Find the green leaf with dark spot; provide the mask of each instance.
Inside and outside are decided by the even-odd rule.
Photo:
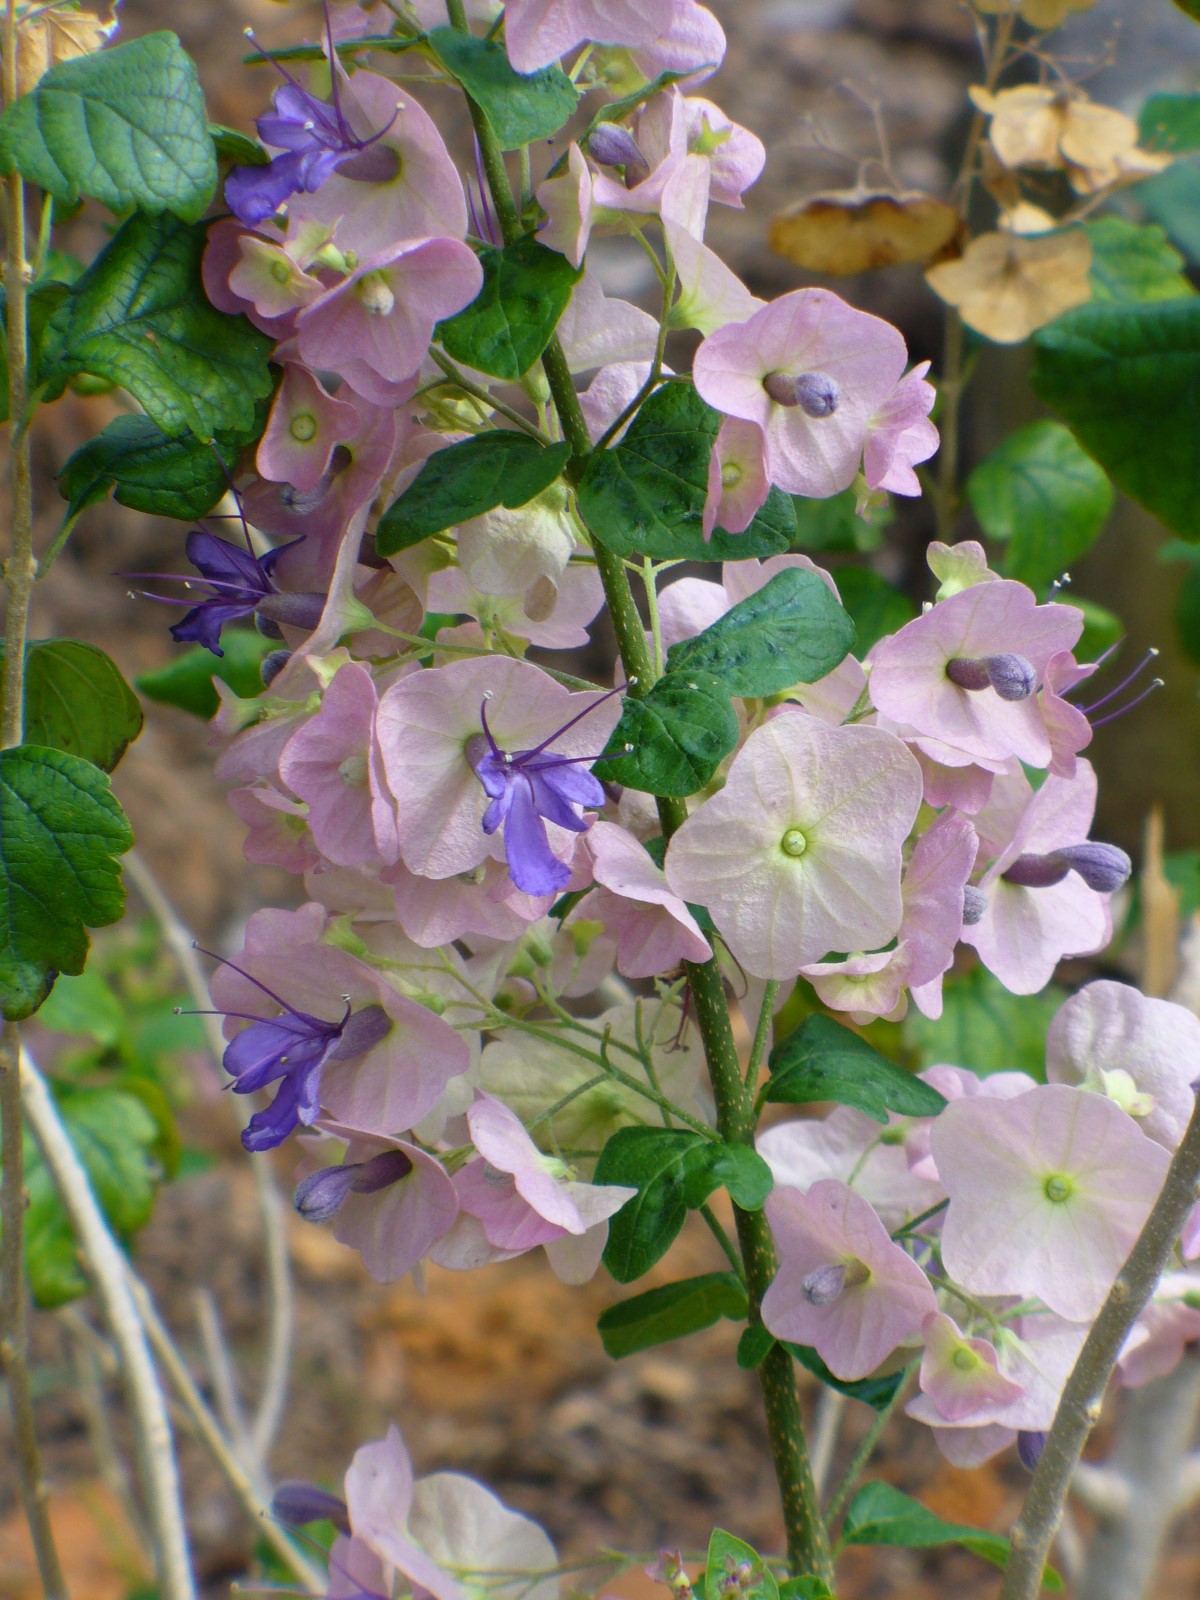
[[[195,66],[172,32],[160,32],[54,65],[29,93],[17,100],[0,119],[0,162],[69,206],[88,195],[120,214],[136,209],[154,215],[168,210],[189,223],[201,217],[216,190],[217,164]]]
[[[862,1486],[851,1501],[841,1533],[842,1544],[882,1545],[919,1549],[955,1544],[968,1550],[1002,1569],[1007,1563],[1009,1541],[1000,1535],[943,1519],[897,1488],[882,1482],[871,1482]],[[1043,1573],[1043,1586],[1057,1592],[1063,1589],[1062,1578],[1048,1566]]]
[[[229,685],[240,699],[252,699],[262,691],[261,663],[276,645],[255,631],[235,628],[223,631],[221,640],[224,656],[220,658],[198,645],[178,655],[165,666],[139,675],[134,681],[135,687],[150,700],[175,707],[207,720],[216,714],[220,701],[213,683],[214,677]]]
[[[241,450],[261,433],[266,417],[266,406],[260,406],[250,430],[219,429],[211,445],[189,432],[169,436],[147,415],[129,414],[116,417],[101,433],[70,455],[59,475],[59,488],[73,516],[105,498],[111,488],[118,503],[147,513],[191,522],[208,514],[226,493],[229,483],[226,469],[232,472]]]
[[[1193,295],[1195,291],[1183,272],[1184,258],[1169,242],[1163,228],[1153,225],[1139,225],[1118,217],[1104,217],[1084,225],[1092,245],[1091,279],[1093,304],[1115,301],[1150,302]]]
[[[786,568],[694,638],[671,645],[666,663],[670,672],[707,672],[717,677],[732,695],[761,697],[779,693],[799,683],[812,683],[834,669],[852,649],[856,638],[853,622],[818,575],[800,568]]]
[[[103,772],[89,762],[54,749],[27,745],[0,751],[0,1014],[17,1021],[35,1010],[58,972],[82,972],[88,949],[87,929],[118,921],[125,903],[117,857],[132,846],[133,834]]]
[[[1094,543],[1112,511],[1113,491],[1105,471],[1080,447],[1069,428],[1046,418],[1019,428],[970,473],[966,487],[973,511],[987,537],[1005,543],[1004,574],[1040,591],[1065,573]]]
[[[206,242],[206,228],[184,224],[173,218],[136,215],[119,230],[53,314],[47,330],[45,360],[39,378],[46,385],[82,372],[110,380],[132,393],[149,416],[168,436],[190,432],[207,441],[224,429],[253,430],[257,403],[269,395],[274,384],[268,362],[273,343],[244,317],[227,315],[207,304],[199,270]]]
[[[482,289],[472,303],[437,327],[436,336],[454,360],[495,377],[512,381],[524,375],[546,348],[582,274],[561,253],[549,249],[529,236],[500,249],[484,249],[479,258],[484,273]]]
[[[524,145],[552,137],[570,120],[580,96],[565,73],[556,64],[527,75],[515,72],[501,43],[461,33],[447,26],[432,29],[426,39],[445,71],[453,77],[482,111],[503,149],[512,151]]]
[[[861,658],[883,637],[897,631],[917,616],[917,609],[914,603],[879,574],[869,568],[848,566],[839,569],[836,574],[841,603],[853,622],[856,633],[856,652]]]
[[[779,1600],[779,1589],[775,1577],[751,1545],[722,1529],[716,1528],[710,1537],[703,1583],[703,1600],[729,1600],[732,1595],[749,1600]]]
[[[25,711],[26,743],[51,747],[85,759],[107,772],[113,770],[131,741],[140,733],[143,719],[140,704],[113,661],[100,648],[77,639],[38,640],[28,648],[26,664]]]
[[[886,1059],[862,1037],[823,1014],[814,1014],[772,1049],[769,1059],[770,1076],[762,1098],[770,1103],[801,1104],[829,1101],[854,1107],[886,1126],[889,1112],[916,1117],[934,1117],[945,1107],[945,1099],[938,1091]]]
[[[571,452],[567,444],[544,446],[524,432],[495,430],[454,443],[430,456],[415,479],[386,511],[376,530],[376,547],[380,555],[392,555],[440,532],[500,506],[515,510],[535,498],[558,478]]]
[[[728,693],[717,678],[699,671],[665,673],[640,700],[628,694],[624,700],[621,718],[610,739],[602,769],[606,779],[655,795],[685,797],[700,791],[738,741],[739,724]]]
[[[746,1290],[732,1272],[714,1272],[664,1285],[607,1308],[599,1317],[597,1325],[606,1353],[616,1359],[686,1336],[715,1324],[719,1319],[740,1320],[747,1314]]]
[[[1042,399],[1063,417],[1085,450],[1109,473],[1117,485],[1183,537],[1200,540],[1200,451],[1195,447],[1200,421],[1200,296],[1149,303],[1111,303],[1083,306],[1059,318],[1035,336],[1034,385]]]

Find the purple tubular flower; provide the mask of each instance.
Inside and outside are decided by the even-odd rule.
[[[383,182],[396,175],[397,152],[377,144],[392,124],[366,139],[357,137],[344,115],[340,103],[336,60],[331,43],[333,102],[319,101],[275,62],[285,81],[274,95],[274,111],[257,119],[257,129],[264,144],[283,151],[266,165],[234,167],[226,179],[225,198],[233,214],[245,225],[253,228],[276,212],[293,193],[314,193],[335,170],[358,181]]]
[[[483,733],[468,742],[467,758],[491,802],[481,819],[484,832],[491,835],[503,825],[507,860],[512,880],[521,891],[537,896],[561,892],[570,880],[570,868],[552,852],[545,825],[548,821],[575,833],[586,832],[588,826],[576,808],[602,806],[606,797],[600,781],[580,764],[601,757],[568,757],[547,752],[547,746],[580,719],[576,717],[535,748],[511,753],[503,751],[493,737],[487,722],[486,700],[482,709]]]
[[[373,1194],[407,1177],[413,1171],[413,1162],[402,1150],[386,1150],[364,1162],[349,1163],[322,1169],[307,1176],[297,1185],[293,1198],[294,1207],[305,1220],[316,1223],[324,1223],[333,1219],[350,1193]]]
[[[349,1534],[350,1530],[347,1507],[342,1499],[303,1480],[285,1480],[278,1485],[271,1499],[271,1513],[279,1521],[290,1527],[302,1527],[317,1521],[328,1520],[342,1533]]]

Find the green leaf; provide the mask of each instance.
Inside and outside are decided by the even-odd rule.
[[[1175,7],[1194,21],[1200,22],[1200,0],[1174,0]]]
[[[841,1538],[843,1544],[884,1545],[918,1549],[950,1544],[966,1548],[1001,1569],[1006,1565],[1009,1541],[1000,1535],[943,1519],[900,1490],[880,1481],[864,1484],[855,1495],[848,1508]],[[1061,1592],[1063,1580],[1048,1566],[1043,1575],[1044,1586]]]
[[[1194,662],[1200,664],[1200,561],[1191,563],[1180,584],[1176,600],[1175,619],[1181,644],[1186,655]]]
[[[779,1588],[775,1578],[753,1547],[722,1529],[717,1528],[712,1532],[707,1554],[703,1585],[703,1600],[773,1600],[779,1600]]]
[[[160,1134],[154,1118],[138,1096],[116,1087],[71,1090],[58,1098],[63,1122],[91,1183],[92,1189],[112,1231],[125,1241],[149,1220],[161,1171],[155,1153]],[[31,1138],[26,1143],[26,1176],[29,1199],[25,1235],[25,1262],[34,1300],[42,1309],[62,1305],[86,1293],[89,1285],[78,1263],[75,1239],[53,1180]]]
[[[90,968],[77,976],[60,978],[40,1011],[38,1023],[51,1030],[89,1038],[104,1049],[113,1049],[128,1036],[124,1011],[114,991],[103,977]]]
[[[1174,152],[1200,150],[1200,94],[1156,94],[1146,101],[1138,118],[1140,142],[1158,149],[1166,149]]]
[[[603,1256],[604,1265],[619,1283],[632,1282],[644,1274],[667,1250],[682,1227],[688,1207],[686,1196],[689,1169],[708,1141],[692,1130],[642,1127],[622,1127],[607,1141],[596,1165],[593,1181],[598,1184],[619,1184],[636,1187],[639,1192],[610,1219],[608,1239]]]
[[[762,1098],[771,1103],[800,1104],[828,1101],[852,1106],[886,1126],[889,1112],[907,1116],[934,1117],[945,1107],[945,1099],[939,1092],[888,1060],[858,1034],[818,1012],[772,1049],[769,1059],[770,1077]]]
[[[740,1336],[736,1354],[737,1365],[744,1370],[753,1370],[763,1362],[776,1342],[774,1338],[760,1321],[748,1325]]]
[[[1163,227],[1174,244],[1193,262],[1200,261],[1200,161],[1192,157],[1178,159],[1164,171],[1136,186],[1134,193],[1147,217]]]
[[[812,1575],[807,1575],[797,1578],[788,1579],[779,1585],[780,1600],[836,1600],[834,1593],[823,1580]]]
[[[814,1349],[782,1340],[786,1350],[825,1386],[880,1411],[890,1404],[904,1379],[904,1370],[877,1377],[870,1377],[858,1380],[841,1380],[832,1373]]]
[[[206,720],[216,714],[220,701],[212,681],[216,678],[229,685],[240,699],[252,699],[262,691],[261,663],[275,645],[251,629],[231,629],[223,631],[221,640],[224,656],[220,658],[198,645],[175,657],[168,665],[139,675],[134,681],[136,688],[150,700],[181,709]]]
[[[511,150],[554,136],[572,116],[580,96],[562,69],[555,65],[527,75],[517,73],[511,66],[502,43],[471,36],[447,27],[432,29],[426,39],[441,64],[479,106],[504,150]]]
[[[728,693],[717,678],[702,672],[668,672],[640,699],[625,697],[621,718],[610,739],[604,760],[603,775],[617,783],[656,795],[685,797],[700,791],[738,741],[739,723]]]
[[[914,603],[879,574],[868,568],[847,566],[839,569],[836,577],[842,605],[852,620],[856,631],[856,652],[863,657],[879,639],[896,631],[915,618],[918,613]]]
[[[88,951],[87,928],[107,925],[120,918],[125,903],[117,857],[132,846],[132,831],[110,789],[108,778],[93,764],[56,750],[28,745],[0,751],[0,1014],[17,1021],[35,1010],[58,972],[80,973]]]
[[[1094,543],[1112,511],[1113,491],[1106,474],[1079,445],[1069,429],[1051,420],[1038,420],[1017,430],[969,474],[967,492],[975,515],[988,537],[1006,543],[1004,574],[1040,591],[1066,572]]]
[[[592,456],[578,488],[579,513],[595,538],[620,555],[647,555],[656,559],[740,559],[778,554],[788,549],[795,535],[795,516],[789,498],[774,490],[746,531],[736,536],[716,529],[711,542],[704,541],[702,525],[709,462],[721,418],[688,384],[666,382],[643,403],[619,443]]]
[[[934,1022],[911,1010],[902,1025],[905,1048],[915,1054],[918,1069],[938,1063],[956,1064],[983,1076],[1002,1070],[1022,1070],[1040,1080],[1044,1078],[1045,1040],[1049,1023],[1067,996],[1065,990],[1054,985],[1037,996],[1016,997],[980,965],[962,977],[948,978],[943,987],[943,1015]]]
[[[582,274],[563,255],[526,236],[501,249],[486,249],[479,255],[484,276],[481,291],[472,303],[437,327],[436,336],[454,360],[495,377],[511,381],[522,377],[546,348]]]
[[[1200,908],[1200,850],[1190,849],[1167,853],[1164,858],[1163,867],[1168,881],[1178,892],[1180,897],[1179,910],[1182,918],[1190,920]]]
[[[229,480],[221,462],[232,472],[240,450],[261,432],[266,407],[261,407],[250,430],[218,429],[211,445],[189,432],[169,436],[147,415],[129,414],[116,417],[100,434],[71,454],[59,475],[59,490],[68,502],[71,517],[104,498],[112,489],[119,504],[148,513],[190,522],[208,514],[227,491]]]
[[[170,217],[136,216],[125,224],[79,280],[49,322],[45,365],[39,375],[43,384],[85,372],[125,387],[166,434],[181,435],[189,430],[202,440],[212,439],[220,429],[254,429],[256,405],[271,392],[273,382],[268,362],[273,342],[245,319],[218,312],[205,299],[199,269],[207,237],[203,226],[188,226]]]
[[[723,1145],[690,1130],[638,1126],[621,1128],[609,1138],[599,1158],[594,1175],[595,1183],[634,1186],[639,1192],[610,1220],[608,1241],[603,1256],[605,1266],[619,1283],[631,1282],[644,1274],[665,1253],[682,1227],[687,1211],[702,1206],[717,1188],[726,1186],[735,1202],[745,1209],[759,1208],[773,1183],[767,1164],[748,1146]]]
[[[515,509],[526,504],[556,481],[571,454],[567,443],[547,447],[523,432],[495,430],[460,441],[432,454],[414,480],[385,512],[376,530],[376,547],[380,555],[390,555],[499,506]]]
[[[747,1315],[747,1293],[737,1277],[732,1272],[714,1272],[668,1284],[606,1308],[596,1323],[607,1355],[617,1359],[707,1328],[722,1318],[738,1321]]]
[[[199,219],[217,188],[217,164],[195,66],[172,32],[160,32],[53,66],[30,92],[16,101],[0,121],[0,162],[70,207],[84,194],[120,214],[136,209],[153,216],[168,210],[188,223]]]
[[[25,736],[28,744],[47,746],[82,758],[107,772],[114,769],[129,744],[140,733],[143,719],[140,705],[115,664],[102,650],[91,644],[70,638],[35,641],[28,649],[26,661]]]
[[[672,672],[704,671],[715,675],[732,695],[760,697],[778,693],[797,684],[815,682],[839,664],[854,645],[854,624],[819,576],[806,570],[791,567],[776,574],[762,589],[747,597],[695,638],[677,642],[668,650],[667,667]]]
[[[1193,295],[1195,291],[1183,272],[1184,258],[1168,241],[1163,228],[1153,225],[1138,225],[1118,217],[1104,217],[1084,225],[1092,244],[1091,280],[1093,304],[1116,301],[1150,302]]]
[[[870,553],[879,549],[883,542],[883,531],[894,521],[895,513],[890,501],[874,509],[869,522],[857,513],[857,491],[853,486],[833,496],[817,499],[792,496],[797,528],[792,544],[794,550],[806,552],[820,551],[854,553]]]
[[[1196,420],[1200,413],[1200,296],[1148,304],[1114,303],[1084,306],[1056,320],[1035,337],[1034,385],[1042,399],[1063,416],[1082,445],[1125,491],[1183,537],[1200,540],[1200,452],[1196,448]]]
[[[226,160],[234,164],[259,166],[269,164],[271,158],[261,143],[237,129],[219,123],[209,123],[209,131],[218,159]]]

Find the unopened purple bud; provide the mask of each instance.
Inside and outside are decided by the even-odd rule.
[[[381,1005],[371,1005],[353,1013],[347,1021],[338,1042],[331,1053],[331,1059],[351,1060],[363,1055],[387,1037],[393,1026],[392,1020]]]
[[[588,139],[588,153],[601,165],[623,168],[626,188],[633,188],[650,176],[650,169],[647,161],[631,132],[623,126],[612,122],[603,122],[594,129]]]
[[[806,1275],[802,1281],[802,1291],[805,1299],[811,1304],[818,1307],[830,1304],[840,1296],[846,1284],[847,1270],[844,1264],[830,1264],[815,1269]]]
[[[1106,843],[1086,841],[1078,845],[1065,847],[1055,853],[1084,880],[1088,887],[1099,893],[1112,893],[1121,888],[1131,876],[1132,864],[1130,857],[1118,847]]]
[[[278,1520],[291,1527],[301,1527],[317,1521],[328,1520],[342,1533],[349,1534],[350,1529],[347,1504],[338,1497],[302,1480],[286,1480],[277,1487],[271,1499],[271,1513]]]
[[[1037,684],[1036,670],[1026,658],[1013,653],[1004,652],[980,658],[954,657],[946,663],[946,675],[957,686],[973,693],[992,687],[1004,701],[1015,702],[1028,698],[1035,692]]]
[[[1018,1432],[1017,1447],[1019,1458],[1027,1470],[1031,1472],[1035,1469],[1041,1457],[1046,1442],[1047,1434],[1043,1431],[1027,1431],[1023,1430]]]
[[[793,375],[782,372],[772,372],[763,379],[763,386],[769,397],[778,404],[788,407],[799,407],[810,417],[818,419],[832,415],[840,407],[842,396],[840,386],[832,376],[819,372]]]
[[[265,619],[276,624],[283,624],[308,631],[316,629],[327,602],[327,595],[316,592],[296,592],[284,591],[267,594],[257,603],[256,614],[260,620]]]
[[[987,898],[983,891],[972,885],[966,885],[964,889],[963,920],[963,926],[974,926],[981,921],[987,909]]]
[[[291,652],[285,649],[269,652],[260,665],[260,674],[264,687],[269,687],[284,669],[290,659]]]
[[[362,1194],[376,1193],[407,1177],[412,1170],[412,1161],[402,1150],[386,1150],[363,1163],[350,1163],[322,1169],[302,1179],[294,1191],[293,1202],[296,1211],[308,1222],[325,1223],[333,1219],[351,1193]]]

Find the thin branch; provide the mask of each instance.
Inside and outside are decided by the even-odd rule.
[[[192,1294],[200,1338],[215,1400],[217,1413],[225,1432],[243,1458],[249,1459],[253,1454],[245,1415],[237,1389],[237,1378],[214,1297],[208,1288],[199,1288]]]
[[[1151,1297],[1193,1203],[1200,1174],[1200,1104],[1198,1100],[1183,1139],[1175,1153],[1162,1190],[1099,1315],[1089,1334],[1066,1384],[1021,1514],[1011,1533],[1011,1549],[998,1600],[1037,1600],[1046,1559],[1085,1442],[1100,1415],[1103,1397],[1125,1339]]]
[[[831,1527],[856,1486],[872,1455],[884,1430],[905,1394],[919,1364],[914,1360],[905,1370],[889,1402],[877,1411],[867,1432],[856,1449],[838,1486],[831,1498],[825,1512],[827,1525]]]
[[[250,1164],[255,1184],[266,1270],[267,1336],[261,1397],[250,1431],[257,1471],[262,1471],[284,1413],[289,1385],[294,1321],[294,1299],[287,1233],[288,1208],[267,1159],[254,1159]],[[124,857],[126,870],[160,929],[179,966],[184,982],[197,1008],[204,1012],[210,1005],[207,981],[195,949],[192,936],[159,884],[147,862],[135,848]],[[208,1045],[218,1065],[221,1061],[226,1044],[218,1017],[207,1013],[200,1018]],[[252,1112],[244,1097],[228,1096],[243,1128]]]
[[[249,1474],[236,1455],[198,1389],[184,1361],[162,1321],[144,1284],[127,1266],[126,1277],[135,1306],[153,1350],[199,1438],[222,1473],[231,1490],[269,1544],[289,1566],[309,1593],[323,1596],[328,1588],[325,1579],[305,1558],[270,1515]]]
[[[127,1282],[125,1259],[110,1231],[44,1079],[26,1051],[21,1051],[21,1100],[24,1113],[78,1239],[83,1267],[101,1304],[120,1357],[137,1450],[143,1492],[154,1542],[157,1574],[162,1600],[196,1600],[177,1471],[166,1405]]]

